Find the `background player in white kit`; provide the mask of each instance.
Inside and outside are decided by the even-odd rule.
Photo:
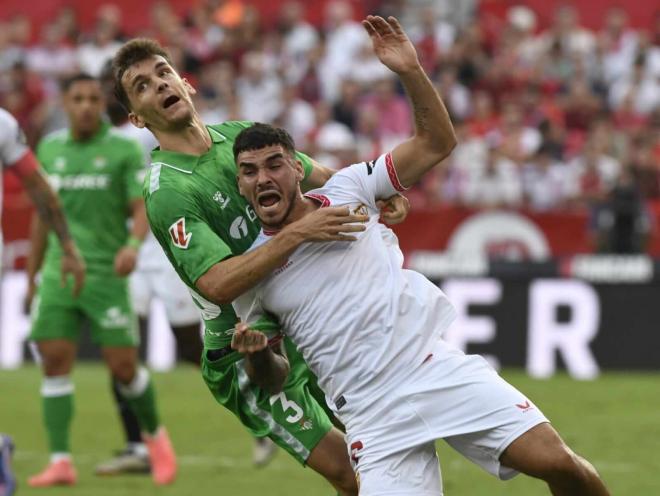
[[[355,243],[334,242],[302,245],[277,270],[234,303],[240,317],[249,324],[264,314],[274,315],[302,353],[326,394],[329,403],[347,429],[347,439],[361,484],[360,495],[440,495],[442,490],[434,442],[441,437],[464,456],[503,480],[522,472],[547,482],[553,495],[608,495],[608,491],[592,466],[570,450],[534,404],[500,377],[481,357],[465,355],[442,340],[440,336],[454,318],[454,308],[441,291],[419,273],[402,269],[402,257],[392,233],[377,221],[376,201],[414,184],[426,172],[448,155],[456,142],[446,109],[418,62],[414,48],[396,20],[370,16],[363,22],[381,62],[399,75],[414,107],[415,136],[373,162],[357,164],[337,172],[323,188],[301,195],[302,168],[293,156],[294,144],[285,131],[259,124],[238,135],[234,145],[240,191],[252,204],[264,227],[253,248],[262,244],[278,230],[313,211],[326,206],[346,206],[353,212],[367,212],[371,219]],[[269,349],[266,336],[239,323],[232,345],[243,353],[268,356],[276,368],[286,368],[286,358]],[[262,379],[253,373],[255,383]]]

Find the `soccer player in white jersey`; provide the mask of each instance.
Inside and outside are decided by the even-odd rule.
[[[609,494],[592,465],[567,447],[536,406],[525,395],[503,380],[482,357],[466,355],[442,341],[441,335],[453,319],[455,311],[443,292],[419,273],[402,268],[402,256],[391,231],[378,222],[377,200],[411,186],[450,153],[456,142],[453,128],[443,103],[418,62],[415,50],[396,19],[370,16],[363,22],[381,62],[398,74],[412,102],[415,120],[415,136],[374,161],[356,164],[337,172],[323,188],[301,195],[302,166],[294,159],[292,139],[285,131],[262,124],[249,128],[237,136],[234,146],[239,186],[262,222],[262,231],[252,248],[263,244],[278,230],[320,208],[331,206],[368,214],[371,220],[355,242],[304,243],[261,283],[234,302],[238,315],[248,324],[266,314],[277,317],[283,332],[292,339],[317,377],[332,409],[346,426],[346,437],[361,485],[360,495],[432,496],[442,495],[440,474],[434,444],[439,438],[499,479],[508,479],[520,472],[545,480],[554,496],[601,496]],[[286,358],[268,346],[268,336],[238,323],[232,346],[252,359],[270,360],[273,371],[287,369]],[[252,381],[263,380],[251,370]]]

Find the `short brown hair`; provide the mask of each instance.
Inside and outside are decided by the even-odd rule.
[[[146,38],[137,38],[127,42],[122,46],[113,59],[112,64],[112,70],[114,78],[114,88],[115,94],[119,102],[129,111],[131,107],[127,94],[122,84],[122,79],[124,74],[128,68],[137,63],[154,56],[162,56],[171,66],[171,61],[169,56],[165,49],[155,40]]]

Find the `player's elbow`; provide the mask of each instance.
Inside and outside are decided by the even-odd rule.
[[[232,303],[235,297],[221,281],[216,281],[211,277],[204,275],[197,281],[196,286],[203,296],[212,302],[218,305],[227,305]]]
[[[448,133],[442,136],[431,136],[424,141],[424,148],[428,154],[433,156],[435,163],[438,163],[448,157],[457,145],[457,139],[453,129],[453,127]]]

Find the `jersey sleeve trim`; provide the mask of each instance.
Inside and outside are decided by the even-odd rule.
[[[39,165],[37,160],[33,153],[28,149],[21,158],[9,165],[8,169],[10,170],[20,177],[23,178],[31,174],[35,171],[39,169]]]
[[[304,196],[320,203],[320,207],[323,208],[327,207],[331,204],[330,199],[326,196],[322,194],[312,193],[305,193]]]
[[[385,157],[386,168],[390,180],[393,186],[397,191],[402,192],[408,190],[400,182],[398,177],[397,172],[394,166],[391,152],[388,152]]]

